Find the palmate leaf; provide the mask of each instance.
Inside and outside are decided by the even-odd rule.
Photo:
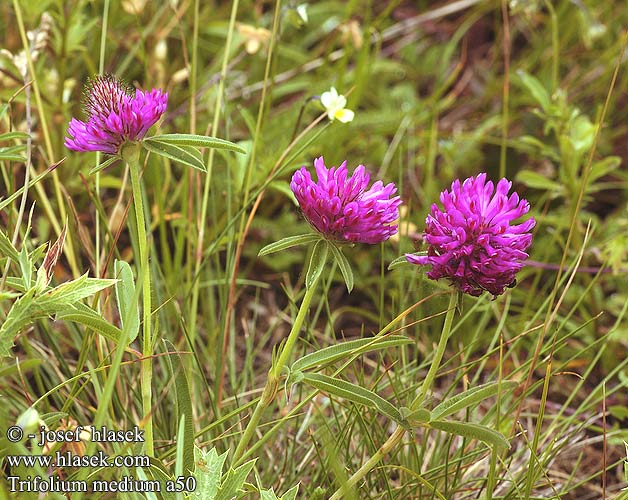
[[[509,392],[519,384],[514,381],[501,381],[501,383],[497,382],[490,383],[473,388],[449,398],[438,405],[431,411],[432,419],[437,420],[474,405],[487,398],[497,395],[499,389],[504,393]]]
[[[373,408],[389,418],[399,423],[403,423],[403,419],[398,409],[390,403],[372,391],[360,386],[347,381],[316,373],[305,373],[303,376],[303,381],[323,392],[337,396],[352,402]]]
[[[385,336],[359,339],[338,343],[306,355],[295,361],[291,367],[291,371],[304,371],[320,365],[331,363],[352,355],[356,355],[397,346],[413,343],[411,339],[401,335]]]

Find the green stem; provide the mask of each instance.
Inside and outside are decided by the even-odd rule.
[[[132,147],[124,148],[122,154],[128,165],[130,171],[133,194],[134,210],[136,216],[137,236],[139,251],[138,277],[142,276],[143,318],[142,353],[141,370],[141,389],[143,409],[143,417],[145,434],[145,451],[148,456],[154,456],[152,416],[152,353],[153,345],[151,331],[151,290],[150,273],[148,261],[148,244],[144,208],[141,188],[139,156],[140,148],[138,144]]]
[[[434,380],[446,348],[448,338],[450,334],[453,318],[457,303],[458,295],[457,289],[452,289],[448,308],[441,334],[440,340],[430,368],[417,396],[410,406],[411,410],[417,409],[431,387]],[[370,459],[365,462],[330,498],[330,500],[338,500],[342,498],[348,489],[354,486],[369,472],[392,450],[397,446],[405,434],[406,429],[399,425],[392,434]]]
[[[340,500],[345,494],[347,489],[351,488],[369,472],[393,449],[399,444],[406,431],[403,427],[398,426],[387,440],[368,461],[363,464],[347,481],[347,482],[332,495],[329,500]]]
[[[274,362],[269,371],[263,392],[242,436],[234,453],[233,462],[233,467],[237,466],[247,446],[254,434],[264,410],[273,402],[279,385],[281,373],[288,362],[292,353],[293,348],[297,340],[317,287],[320,276],[320,272],[307,289],[304,296],[298,312],[287,339],[282,348],[276,362]]]
[[[438,345],[429,369],[427,374],[421,386],[419,393],[410,406],[411,411],[417,409],[422,402],[432,386],[446,348],[448,338],[450,334],[453,318],[457,303],[458,297],[458,290],[454,288],[451,291],[449,304]]]

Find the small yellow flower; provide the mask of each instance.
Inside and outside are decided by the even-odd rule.
[[[333,86],[329,91],[323,92],[320,98],[321,103],[324,107],[330,120],[332,121],[337,120],[343,123],[347,123],[353,120],[355,111],[345,108],[347,101],[345,95],[339,94]]]

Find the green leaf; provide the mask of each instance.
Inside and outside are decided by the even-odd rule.
[[[10,350],[13,346],[13,339],[22,329],[25,325],[29,323],[34,312],[32,308],[35,289],[33,288],[28,292],[14,302],[5,319],[0,329],[0,357],[10,356]]]
[[[89,175],[92,175],[108,167],[114,163],[116,161],[121,159],[117,156],[112,156],[114,157],[109,158],[103,162],[95,166],[89,171]]]
[[[194,447],[195,457],[195,465],[194,476],[197,481],[197,488],[189,497],[197,500],[211,500],[215,499],[220,483],[223,468],[228,452],[218,455],[214,447],[205,453],[200,448]]]
[[[435,429],[441,430],[449,433],[473,439],[479,440],[489,445],[507,449],[510,447],[509,443],[501,433],[482,425],[465,422],[435,421],[429,421],[429,426]]]
[[[551,102],[550,95],[538,79],[522,70],[517,70],[517,76],[519,77],[520,81],[534,99],[541,107],[545,112],[550,108]]]
[[[145,139],[153,142],[157,142],[177,146],[187,146],[202,147],[226,150],[234,151],[243,154],[247,153],[244,148],[230,141],[218,138],[200,135],[188,134],[163,134]]]
[[[386,336],[367,338],[363,338],[334,344],[330,346],[306,355],[295,361],[291,367],[291,371],[305,371],[319,365],[327,364],[352,355],[358,355],[370,352],[413,343],[411,339],[401,335]]]
[[[476,404],[483,400],[496,395],[500,389],[500,384],[502,393],[508,393],[518,385],[516,381],[501,381],[501,383],[494,382],[475,387],[447,399],[435,407],[431,412],[433,420],[437,420],[455,413],[460,410],[467,408]]]
[[[340,269],[349,293],[352,291],[354,284],[354,279],[352,269],[346,257],[342,252],[335,244],[331,243],[330,246],[334,257]]]
[[[88,278],[87,273],[76,279],[62,284],[52,289],[37,297],[37,305],[50,314],[60,312],[63,306],[72,305],[87,297],[89,297],[102,290],[115,284],[117,280],[111,279],[106,279]]]
[[[27,251],[25,246],[21,246],[23,247],[19,253],[18,260],[20,267],[23,282],[24,286],[27,290],[31,288],[32,281],[33,267],[33,263]]]
[[[295,500],[299,489],[299,483],[284,493],[280,498],[280,500]]]
[[[90,328],[99,334],[112,341],[117,345],[122,337],[122,331],[101,317],[100,314],[90,308],[86,305],[81,303],[76,303],[72,309],[67,309],[59,313],[55,317],[56,320],[71,321],[81,324]]]
[[[545,176],[533,171],[527,170],[522,170],[516,174],[516,180],[529,187],[538,189],[547,190],[558,194],[564,192],[564,186],[561,184],[552,180]]]
[[[320,235],[308,233],[284,238],[278,241],[265,246],[259,251],[258,256],[263,256],[295,246],[307,244],[321,239]]]
[[[591,167],[591,171],[588,179],[588,183],[591,184],[597,179],[610,173],[615,170],[621,165],[622,161],[621,157],[615,156],[610,156],[600,160],[594,162]]]
[[[256,459],[253,459],[241,465],[235,469],[230,469],[225,476],[214,500],[231,500],[237,496],[253,467],[255,463]]]
[[[412,263],[408,262],[408,261],[405,255],[395,258],[390,264],[389,263],[388,270],[392,270],[407,265],[412,265]]]
[[[279,500],[275,493],[273,489],[271,488],[272,489],[265,490],[261,490],[260,493],[260,500]]]
[[[573,147],[577,153],[583,153],[590,149],[593,143],[597,129],[596,125],[592,123],[586,115],[579,115],[574,119],[569,132],[569,136]]]
[[[305,373],[303,376],[303,381],[319,390],[345,399],[354,403],[359,404],[373,408],[389,418],[399,423],[403,423],[403,418],[397,408],[377,394],[365,388],[347,381],[334,378],[322,374],[314,373]]]
[[[167,357],[171,374],[175,381],[176,415],[180,415],[180,422],[179,435],[177,441],[177,476],[186,476],[193,472],[195,467],[194,446],[194,436],[193,413],[188,381],[181,357],[176,351],[176,347],[168,342],[175,354]]]
[[[147,150],[151,152],[204,172],[206,172],[206,167],[203,161],[201,153],[196,148],[188,146],[178,146],[150,139],[145,139],[141,142]]]
[[[11,242],[7,235],[0,229],[0,253],[4,256],[6,256],[16,263],[19,262],[19,252]]]
[[[144,468],[138,467],[137,467],[135,472],[137,476],[137,479],[141,481],[142,481],[145,485],[148,480],[148,478],[146,474],[143,469]],[[147,500],[158,500],[158,499],[154,492],[150,491],[149,488],[145,488],[148,490],[143,492],[144,498]]]
[[[138,302],[138,295],[136,291],[135,283],[132,269],[126,261],[116,260],[114,263],[114,274],[118,280],[115,285],[116,300],[123,328],[128,320],[128,326],[129,344],[136,339],[139,332],[140,320]]]
[[[17,154],[11,153],[5,153],[0,151],[0,161],[10,161],[25,162],[26,158],[23,156]]]
[[[305,280],[306,288],[311,288],[318,280],[325,266],[327,257],[329,244],[324,240],[320,239],[315,245],[310,260]]]
[[[18,139],[22,139],[26,140],[30,137],[28,133],[22,132],[14,131],[16,132],[9,132],[2,134],[0,134],[0,141],[4,141]]]
[[[400,408],[400,412],[404,420],[408,422],[409,425],[414,426],[418,426],[426,423],[431,420],[431,412],[425,408],[419,408],[415,410],[411,410],[405,407]]]

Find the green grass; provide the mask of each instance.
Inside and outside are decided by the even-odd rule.
[[[573,499],[626,498],[624,468],[627,414],[628,201],[625,49],[628,12],[621,1],[310,2],[307,23],[298,25],[297,2],[180,2],[19,0],[0,3],[0,107],[0,323],[7,325],[35,280],[47,249],[67,225],[67,234],[49,288],[88,274],[92,278],[115,278],[114,261],[129,261],[139,289],[140,249],[130,173],[121,161],[92,176],[88,171],[107,156],[70,151],[62,145],[71,116],[82,117],[81,90],[88,76],[111,72],[137,87],[169,91],[168,111],[151,133],[192,133],[228,139],[248,153],[203,149],[206,174],[153,154],[141,156],[144,211],[149,234],[152,349],[135,339],[117,304],[121,285],[93,281],[94,290],[69,298],[90,320],[54,319],[59,310],[27,308],[0,367],[0,498],[38,498],[36,493],[9,493],[7,455],[41,454],[42,450],[30,442],[10,443],[4,433],[32,406],[50,429],[99,424],[119,431],[147,425],[145,368],[153,372],[150,405],[155,451],[149,467],[67,468],[57,473],[62,479],[196,478],[198,491],[208,492],[210,478],[238,485],[242,498],[276,498],[259,492],[272,487],[278,498],[299,483],[297,498],[322,499],[337,493],[348,499]],[[379,245],[356,245],[343,250],[353,272],[354,288],[348,293],[340,268],[329,259],[313,296],[289,363],[343,342],[394,333],[408,340],[391,347],[358,351],[310,367],[303,373],[331,376],[377,394],[403,413],[428,386],[427,410],[485,382],[504,384],[493,396],[453,413],[448,420],[482,425],[508,438],[508,450],[415,421],[390,451],[351,488],[340,489],[388,440],[398,425],[383,408],[319,390],[295,373],[280,379],[243,448],[234,456],[265,386],[270,367],[294,323],[305,294],[310,245],[258,257],[264,245],[310,231],[288,188],[292,172],[323,154],[327,165],[365,165],[374,177],[396,183],[404,203],[399,237]],[[414,249],[430,207],[453,180],[485,171],[493,180],[505,174],[531,205],[536,222],[529,264],[503,296],[461,297],[436,379],[421,388],[434,358],[448,303],[448,283],[430,281],[413,265],[388,268],[391,261]],[[350,124],[330,123],[315,98],[334,85],[357,115]],[[90,443],[84,453],[129,456],[151,452],[143,443]],[[142,291],[130,287],[125,300],[144,325]],[[260,29],[258,52],[247,53],[245,24]],[[10,473],[23,477],[50,474],[45,467],[20,467]],[[144,498],[143,493],[93,494],[82,498]],[[34,29],[40,34],[29,57],[19,56]],[[65,156],[65,161],[41,178],[36,177]],[[207,474],[202,461],[224,472]],[[35,179],[25,196],[18,190]]]

